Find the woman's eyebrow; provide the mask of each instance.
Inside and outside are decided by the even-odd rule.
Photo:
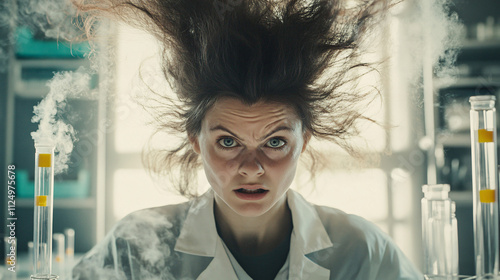
[[[261,141],[275,133],[279,131],[285,130],[288,131],[293,132],[294,130],[293,128],[286,126],[283,125],[276,128],[266,135],[260,139],[258,140]],[[241,141],[243,140],[234,133],[225,127],[221,125],[217,125],[215,126],[210,128],[210,131],[221,130],[227,132],[232,135]]]

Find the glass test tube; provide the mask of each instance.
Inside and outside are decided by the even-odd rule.
[[[62,277],[65,273],[65,238],[64,234],[60,233],[54,233],[53,236],[54,245],[53,248],[53,261],[54,261],[53,265],[54,265],[53,269],[54,273]]]
[[[5,252],[4,250],[5,263],[5,267],[2,267],[3,271],[0,274],[0,279],[5,280],[17,280],[16,270],[11,271],[7,268],[18,266],[17,243],[17,238],[9,236],[4,236],[4,244]]]
[[[456,203],[452,200],[451,205],[452,213],[451,211],[452,226],[451,230],[452,238],[451,247],[452,245],[452,273],[455,278],[453,279],[457,279],[459,278],[455,277],[459,275],[459,252],[458,231],[458,224],[456,216]]]
[[[425,196],[422,200],[422,234],[424,249],[424,273],[427,279],[444,279],[449,280],[454,279],[458,279],[458,259],[454,254],[456,250],[456,222],[453,217],[453,203],[448,196],[450,190],[450,186],[446,184],[438,184],[436,185],[425,185],[421,188]]]
[[[28,271],[33,271],[34,267],[33,268],[34,258],[34,249],[33,247],[34,245],[32,241],[29,241],[28,244],[28,257],[30,265],[30,270]]]
[[[498,183],[497,160],[497,140],[496,123],[495,96],[492,95],[470,96],[471,109],[470,113],[471,123],[471,145],[473,177],[473,207],[475,250],[476,273],[477,279],[497,279],[498,271],[499,248],[498,239]]]
[[[73,267],[74,259],[74,255],[75,237],[75,233],[74,229],[70,228],[68,228],[64,230],[64,231],[66,246],[65,244],[66,265],[66,276],[67,274],[70,279],[71,275],[71,272]]]
[[[52,238],[53,206],[54,160],[54,146],[35,143],[36,154],[35,155],[35,168],[34,213],[34,233],[33,237],[34,251],[34,261],[33,259],[34,272],[30,279],[58,279],[58,276],[52,274]]]

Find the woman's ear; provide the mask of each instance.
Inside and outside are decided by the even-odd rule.
[[[189,136],[188,135],[188,139],[191,144],[192,147],[194,151],[198,154],[202,153],[201,152],[201,151],[198,138],[197,136],[191,136],[193,135]]]
[[[311,135],[310,131],[307,131],[305,132],[303,137],[304,141],[302,149],[302,152],[304,152],[308,144],[310,139],[311,139],[312,133]]]

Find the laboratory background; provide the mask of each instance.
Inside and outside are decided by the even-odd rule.
[[[141,154],[154,129],[146,124],[152,120],[133,99],[150,90],[162,90],[169,87],[161,74],[158,63],[158,45],[151,36],[129,26],[106,22],[94,42],[74,40],[80,32],[59,0],[36,1],[6,0],[0,5],[0,180],[0,211],[3,223],[0,232],[2,236],[0,279],[28,279],[33,272],[34,217],[45,214],[35,212],[36,205],[52,203],[52,270],[63,279],[69,279],[69,267],[102,239],[117,221],[133,211],[150,207],[185,202],[186,198],[161,188],[143,167]],[[312,141],[311,145],[329,157],[336,158],[334,166],[318,174],[315,189],[300,165],[291,187],[299,191],[310,202],[337,208],[363,217],[373,222],[391,237],[414,264],[424,272],[426,266],[422,203],[424,185],[449,184],[449,192],[444,191],[454,204],[458,249],[456,253],[459,275],[476,275],[474,223],[473,173],[474,147],[471,143],[471,96],[495,96],[494,108],[498,108],[500,89],[500,2],[496,0],[413,0],[402,4],[391,12],[369,56],[374,58],[389,57],[378,76],[373,73],[361,80],[362,85],[378,84],[381,95],[369,105],[366,113],[387,126],[366,124],[358,138],[352,140],[366,156],[362,163],[331,144]],[[60,138],[62,150],[54,160],[46,162],[37,157],[33,137],[43,122],[49,124]],[[35,200],[36,173],[44,168],[54,168],[53,199],[48,201]],[[8,271],[13,231],[15,236],[16,275]],[[496,227],[490,238],[498,240],[498,209],[487,222]],[[200,191],[209,187],[201,169],[199,173]],[[55,22],[67,22],[68,29],[55,29],[50,26]],[[165,135],[162,141],[171,141],[173,148],[177,139]],[[494,203],[498,202],[498,175]],[[492,158],[497,146],[487,151]]]

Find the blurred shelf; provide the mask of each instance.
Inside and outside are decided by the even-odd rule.
[[[470,147],[471,140],[470,137],[470,133],[465,133],[461,132],[463,133],[456,133],[438,134],[437,138],[437,142],[445,147]]]
[[[478,50],[490,48],[500,48],[500,39],[493,39],[489,40],[485,40],[481,41],[477,40],[465,40],[462,45],[461,49],[465,49],[470,50],[468,49]]]
[[[14,61],[14,65],[18,67],[30,67],[47,68],[51,68],[55,67],[63,69],[77,69],[81,66],[90,66],[90,61],[87,59],[50,59],[46,58],[40,59],[25,59],[19,58]]]
[[[487,77],[489,78],[481,77],[460,77],[453,79],[433,79],[434,84],[434,88],[439,89],[445,88],[464,87],[500,87],[500,76],[495,76],[493,77]]]
[[[473,200],[472,191],[450,191],[449,195],[451,200],[455,201],[457,203],[455,204],[466,205],[471,205],[473,204]]]
[[[91,209],[95,209],[95,199],[91,198],[85,198],[81,199],[75,198],[54,198],[54,208],[68,208],[72,209],[76,208],[83,209],[87,208]],[[16,198],[16,207],[32,208],[34,203],[33,199],[27,198]]]
[[[64,71],[70,71],[75,72],[81,67],[89,68],[90,64],[89,60],[83,59],[19,59],[14,61],[12,71],[13,91],[16,96],[27,98],[43,98],[50,90],[46,83],[54,77],[54,73]],[[89,83],[89,88],[94,89],[96,82],[91,80]],[[97,99],[95,95],[92,97],[86,97],[83,99]],[[72,99],[70,95],[68,99]]]

